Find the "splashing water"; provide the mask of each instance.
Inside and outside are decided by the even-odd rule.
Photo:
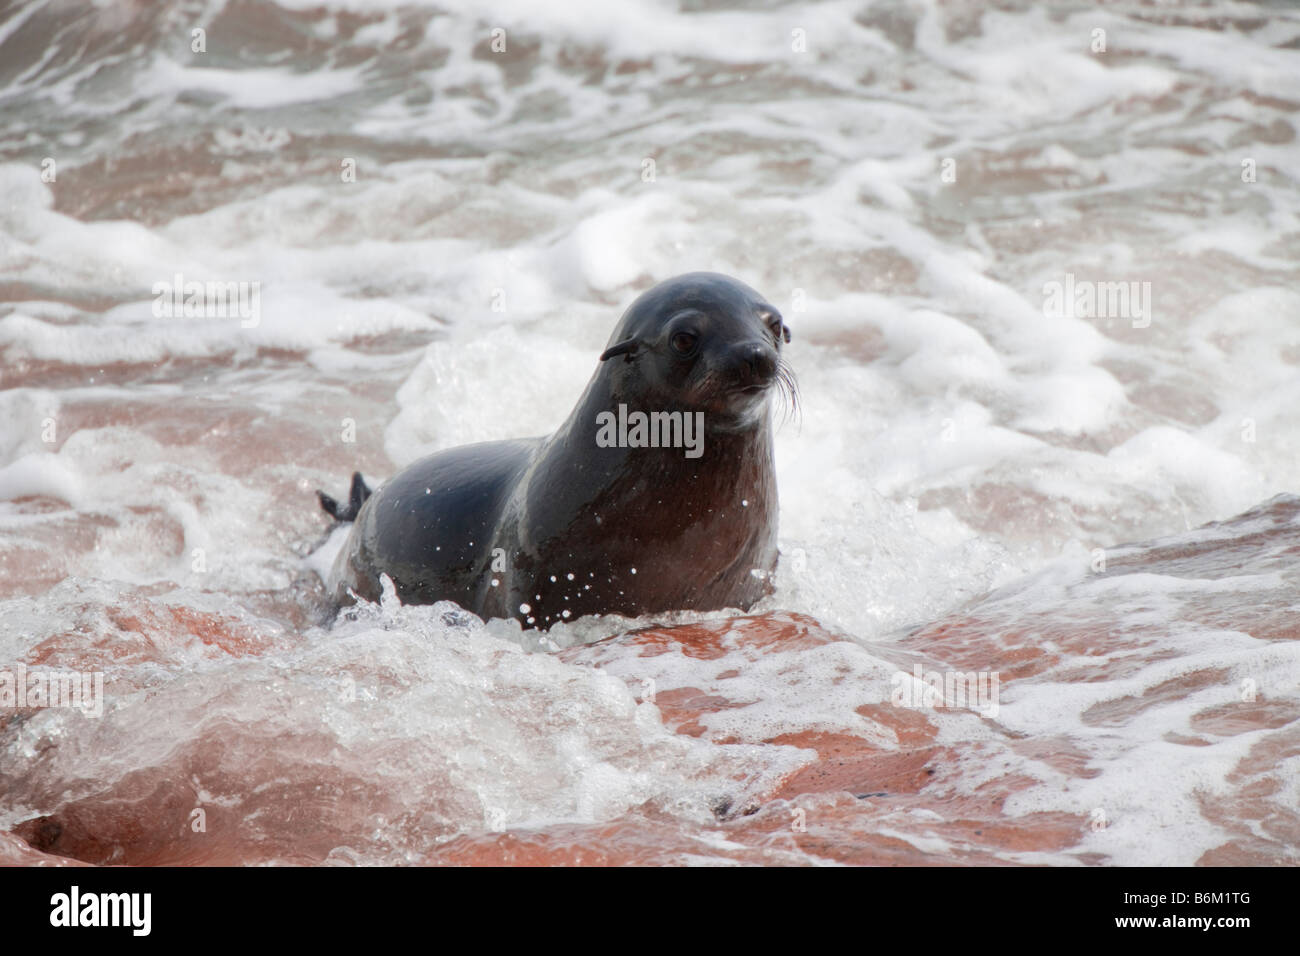
[[[413,4],[273,2],[78,6],[37,1],[0,12],[0,673],[101,675],[100,716],[28,695],[0,708],[0,861],[114,863],[1295,863],[1300,842],[1300,661],[1295,620],[1300,514],[1300,237],[1296,131],[1300,14],[1280,5],[1108,3],[831,2],[738,12],[716,3],[495,4],[490,17]],[[354,469],[379,479],[435,448],[550,432],[569,413],[621,309],[650,282],[699,268],[734,274],[777,304],[791,327],[801,413],[777,431],[782,557],[775,594],[748,616],[680,614],[649,621],[584,618],[541,633],[436,607],[362,606],[322,624],[323,519],[313,489],[339,492]],[[195,314],[170,294],[190,281],[234,284],[230,310]],[[972,676],[992,699],[953,701],[952,677]]]

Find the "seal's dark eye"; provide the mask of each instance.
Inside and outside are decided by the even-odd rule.
[[[773,335],[778,347],[782,341],[790,343],[790,331],[784,323],[782,316],[774,310],[765,310],[759,313],[760,318],[766,322],[769,330]]]
[[[680,354],[687,355],[694,349],[698,339],[697,335],[691,332],[685,331],[679,331],[674,333],[670,341],[674,350]]]

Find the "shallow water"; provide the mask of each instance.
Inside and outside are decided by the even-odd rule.
[[[1281,863],[1300,857],[1299,553],[1300,476],[1299,12],[1238,4],[930,3],[899,0],[734,11],[721,4],[494,4],[490,14],[371,3],[21,4],[0,13],[0,664],[103,674],[102,716],[49,706],[0,711],[0,860],[112,862]],[[585,620],[539,633],[438,608],[365,607],[322,626],[320,487],[338,495],[355,468],[378,480],[432,449],[552,430],[578,397],[621,309],[651,282],[697,268],[730,273],[762,291],[787,315],[803,414],[777,431],[783,554],[776,593],[746,618],[689,614],[655,621]],[[182,280],[259,283],[256,318],[155,316],[154,285]],[[998,676],[996,709],[896,705],[916,669]],[[1051,289],[1137,282],[1126,309],[1052,309]]]

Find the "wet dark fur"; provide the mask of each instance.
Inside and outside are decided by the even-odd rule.
[[[334,600],[378,599],[381,573],[390,576],[404,604],[451,600],[484,617],[515,617],[532,627],[593,613],[643,614],[683,609],[748,608],[767,592],[776,561],[778,506],[772,451],[772,393],[781,393],[788,411],[798,408],[794,377],[779,355],[790,334],[777,311],[752,289],[723,275],[695,272],[658,285],[636,300],[621,319],[587,389],[568,419],[548,438],[483,443],[446,450],[416,461],[372,493],[355,474],[346,507],[321,493],[322,508],[339,519],[356,521],[333,572]],[[630,411],[704,412],[703,456],[689,459],[682,448],[601,448],[596,443],[597,415],[624,403]],[[693,355],[683,355],[677,347],[692,330],[697,333]]]

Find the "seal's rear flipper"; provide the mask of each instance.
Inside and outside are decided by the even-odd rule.
[[[371,489],[367,487],[360,472],[355,472],[352,477],[348,503],[345,507],[341,507],[335,499],[321,491],[317,491],[321,506],[325,512],[341,522],[347,522],[354,521],[362,506],[371,493]]]

